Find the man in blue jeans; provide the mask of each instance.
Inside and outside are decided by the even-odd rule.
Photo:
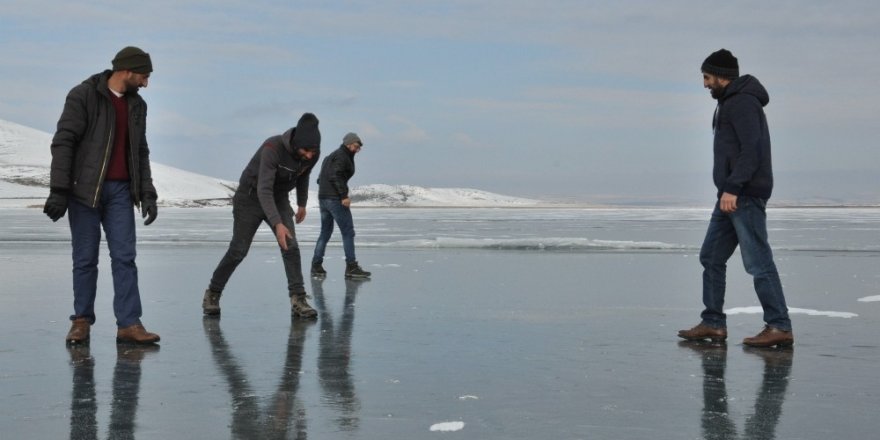
[[[332,234],[334,220],[339,227],[342,236],[343,246],[346,261],[345,278],[350,279],[365,279],[370,277],[371,273],[363,270],[359,265],[355,256],[354,240],[355,232],[350,208],[351,200],[349,194],[348,182],[355,173],[354,156],[361,151],[363,144],[358,135],[354,133],[349,133],[344,136],[342,144],[338,149],[326,157],[323,161],[318,181],[319,185],[319,204],[321,216],[321,231],[316,243],[312,264],[311,274],[315,277],[326,277],[326,272],[322,265],[326,246]]]
[[[750,75],[739,76],[738,60],[727,50],[722,49],[711,54],[702,65],[704,86],[718,102],[713,120],[714,140],[714,156],[713,179],[718,191],[718,197],[700,253],[700,260],[703,267],[703,301],[705,306],[701,323],[691,329],[678,331],[680,337],[689,340],[709,339],[718,342],[727,340],[726,316],[723,311],[726,283],[726,263],[739,245],[745,269],[754,279],[754,287],[764,312],[765,327],[758,335],[743,339],[744,345],[764,347],[793,345],[794,338],[782,287],[767,236],[765,208],[773,187],[769,130],[763,107],[769,103],[769,94],[756,78]]]
[[[157,213],[157,193],[152,181],[148,147],[145,135],[147,105],[137,92],[140,87],[147,87],[152,67],[150,55],[135,47],[125,47],[112,60],[112,69],[91,76],[69,92],[51,146],[50,193],[43,210],[55,222],[69,212],[73,265],[74,314],[70,318],[72,325],[65,341],[70,345],[89,343],[90,328],[96,319],[94,307],[97,285],[99,252],[102,226],[110,253],[114,292],[113,305],[117,327],[117,342],[151,344],[161,340],[158,335],[146,331],[140,321],[142,313],[136,263],[136,239],[133,206],[140,206],[147,226],[155,220]]]

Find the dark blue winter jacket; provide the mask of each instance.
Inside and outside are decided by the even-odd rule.
[[[732,81],[726,88],[718,103],[713,123],[714,135],[714,158],[713,179],[718,191],[718,196],[725,192],[739,196],[741,195],[769,199],[773,188],[773,176],[771,162],[771,144],[767,121],[763,108],[769,101],[769,94],[757,79],[750,75],[744,75]]]

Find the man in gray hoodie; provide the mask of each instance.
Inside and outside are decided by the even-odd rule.
[[[769,103],[769,95],[761,83],[751,75],[739,75],[738,61],[728,50],[722,49],[711,54],[702,65],[704,86],[718,102],[713,120],[714,140],[714,160],[713,177],[718,197],[700,253],[700,261],[703,266],[703,300],[705,308],[701,315],[702,322],[691,329],[679,331],[679,335],[682,339],[723,341],[727,339],[726,316],[723,311],[726,283],[726,263],[739,245],[746,271],[753,276],[755,290],[764,311],[765,328],[757,335],[743,340],[743,344],[751,346],[791,346],[794,340],[790,321],[781,283],[768,241],[765,209],[773,188],[769,129],[763,107]]]
[[[317,313],[307,302],[302,273],[300,253],[294,230],[294,222],[301,223],[305,218],[310,173],[319,158],[321,137],[318,127],[319,120],[311,113],[304,113],[294,128],[288,129],[285,133],[268,138],[257,151],[241,175],[238,187],[233,197],[233,234],[228,250],[216,268],[203,298],[203,311],[205,315],[220,315],[219,299],[225,286],[234,271],[247,254],[255,234],[260,225],[265,222],[272,228],[280,248],[287,278],[292,314],[308,318],[316,317]],[[295,216],[290,203],[289,194],[295,187],[297,209]]]

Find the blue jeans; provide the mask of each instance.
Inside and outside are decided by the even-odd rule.
[[[136,253],[136,240],[134,211],[128,182],[116,181],[108,181],[103,184],[98,208],[92,208],[73,199],[69,202],[68,217],[71,230],[73,269],[74,313],[70,318],[85,317],[92,323],[96,320],[94,309],[97,287],[99,252],[101,240],[101,227],[103,226],[110,254],[114,293],[113,305],[117,326],[123,328],[140,322],[142,311],[138,285],[138,271],[135,263]]]
[[[209,289],[216,292],[222,292],[234,271],[247,255],[255,235],[260,225],[265,221],[268,225],[268,220],[255,193],[242,193],[236,192],[233,198],[233,234],[227,251],[214,271],[209,284]],[[288,241],[288,247],[286,251],[280,248],[284,268],[288,283],[288,289],[289,295],[304,294],[305,290],[302,275],[300,252],[294,226],[293,210],[287,199],[280,201],[276,200],[276,206],[282,218],[282,222],[294,237]]]
[[[327,244],[331,237],[333,230],[333,224],[335,220],[341,232],[346,263],[352,263],[356,262],[354,242],[355,232],[350,208],[343,206],[340,199],[320,198],[319,203],[321,218],[321,231],[316,243],[312,264],[322,264]]]
[[[726,328],[726,316],[723,311],[726,283],[726,263],[739,245],[746,272],[753,276],[755,290],[764,311],[764,320],[768,325],[784,331],[791,331],[791,324],[777,269],[774,263],[771,249],[767,239],[766,216],[766,201],[759,198],[740,196],[737,201],[737,210],[729,214],[724,214],[716,203],[700,254],[700,261],[704,268],[703,275],[703,301],[705,308],[701,315],[704,324],[717,328]]]

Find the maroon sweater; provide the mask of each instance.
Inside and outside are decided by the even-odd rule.
[[[130,180],[127,161],[128,133],[128,110],[127,101],[125,95],[118,97],[111,90],[110,94],[112,103],[116,113],[113,143],[112,151],[110,155],[110,159],[106,176],[106,180],[115,181],[126,181]]]

